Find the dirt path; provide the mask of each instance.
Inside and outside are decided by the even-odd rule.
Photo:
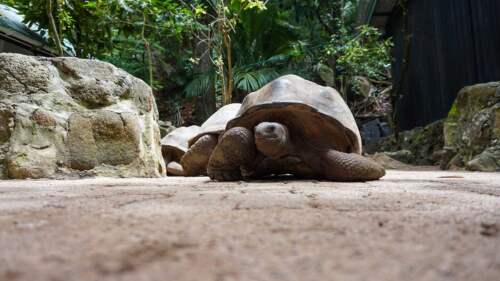
[[[173,280],[289,280],[500,280],[500,174],[487,174],[440,172],[404,172],[390,171],[382,181],[367,183],[334,183],[310,181],[215,183],[203,178],[127,179],[98,179],[71,181],[0,181],[0,280]]]

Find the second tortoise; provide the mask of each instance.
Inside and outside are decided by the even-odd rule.
[[[180,163],[181,159],[188,150],[189,146],[189,140],[191,139],[199,133],[201,129],[199,126],[194,125],[187,127],[180,127],[175,129],[164,137],[161,141],[162,151],[163,156],[167,166],[167,175],[180,176],[184,176],[184,171]]]
[[[228,121],[229,121],[235,117],[240,108],[241,104],[237,103],[229,104],[222,107],[213,114],[202,124],[200,130],[188,142],[188,149],[181,159],[181,163],[184,175],[189,176],[199,176],[207,174],[207,166],[211,154],[218,142],[219,137],[225,130]]]

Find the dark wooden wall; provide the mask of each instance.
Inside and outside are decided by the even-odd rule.
[[[43,56],[53,56],[55,55],[45,50],[28,44],[20,41],[17,41],[8,36],[0,32],[0,53],[16,53],[28,55]]]
[[[400,101],[398,113],[399,126],[403,130],[425,125],[446,116],[459,90],[467,85],[492,81],[500,81],[500,0],[411,0],[409,6],[408,29],[411,35],[410,57],[406,78],[403,85],[403,97]],[[402,62],[404,51],[404,45],[402,33],[403,21],[401,12],[395,10],[388,24],[387,31],[395,40],[393,71],[393,79],[396,85],[401,80]]]
[[[4,52],[13,53],[18,53],[28,55],[35,55],[35,53],[28,49],[18,45],[12,42],[13,41],[6,40],[1,37],[0,38],[0,53]]]

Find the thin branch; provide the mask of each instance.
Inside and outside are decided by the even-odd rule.
[[[61,41],[59,35],[59,34],[55,20],[53,16],[53,12],[52,1],[54,0],[48,0],[47,3],[47,15],[49,19],[50,27],[50,29],[52,29],[53,38],[54,40],[59,53],[59,56],[63,56],[64,54]]]
[[[147,20],[146,17],[146,13],[144,10],[143,15],[143,24],[141,32],[141,39],[143,40],[144,46],[146,50],[148,62],[148,73],[149,83],[152,88],[153,86],[153,72],[152,59],[152,55],[149,41],[146,39],[145,34],[145,29]]]

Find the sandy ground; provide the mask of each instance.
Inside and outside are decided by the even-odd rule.
[[[66,181],[0,181],[0,280],[173,280],[298,280],[500,280],[500,174],[491,174],[427,171],[413,172],[391,171],[382,181],[363,183],[337,183],[310,181],[293,181],[221,183],[211,182],[206,178],[122,179],[97,179]]]

